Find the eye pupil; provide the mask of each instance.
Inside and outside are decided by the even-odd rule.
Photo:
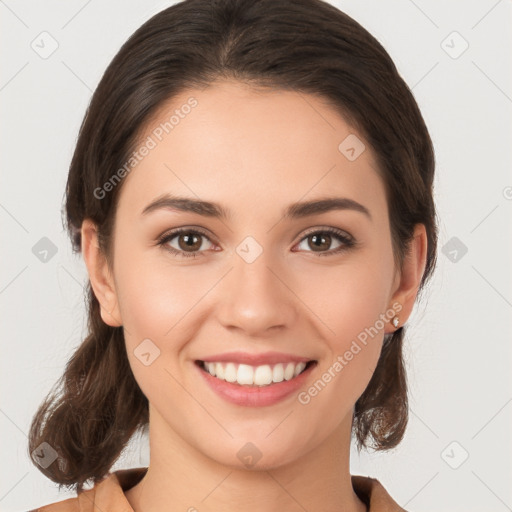
[[[330,245],[331,238],[330,235],[320,234],[315,234],[309,237],[312,239],[314,245],[312,246],[316,252],[317,248],[323,249],[328,249]],[[327,240],[327,244],[323,243],[324,247],[322,247],[322,242],[320,241],[324,241]]]
[[[199,249],[201,246],[201,238],[198,236],[194,234],[190,235],[191,234],[183,234],[178,237],[180,248],[187,250],[188,249]],[[181,244],[182,240],[186,240],[184,244]]]

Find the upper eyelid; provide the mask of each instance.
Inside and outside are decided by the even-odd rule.
[[[301,240],[302,240],[309,235],[320,232],[328,232],[335,235],[345,237],[355,242],[355,239],[350,233],[343,229],[339,228],[323,226],[318,226],[320,227],[309,228],[303,233]]]

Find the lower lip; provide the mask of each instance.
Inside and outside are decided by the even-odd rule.
[[[214,377],[200,366],[201,363],[195,363],[195,365],[202,376],[210,387],[215,392],[222,398],[234,404],[242,406],[257,407],[267,406],[275,404],[291,395],[304,385],[314,367],[318,364],[315,362],[308,367],[298,376],[291,379],[265,386],[249,386],[232,383]]]

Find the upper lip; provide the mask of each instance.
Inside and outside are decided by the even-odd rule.
[[[231,362],[256,366],[268,364],[274,364],[288,362],[293,362],[297,363],[302,362],[306,363],[313,360],[312,358],[302,357],[296,355],[279,352],[266,352],[258,354],[253,354],[237,351],[228,352],[204,357],[201,361],[210,362]]]

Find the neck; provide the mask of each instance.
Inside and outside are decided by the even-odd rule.
[[[366,512],[366,507],[353,491],[349,469],[351,416],[347,417],[333,435],[309,452],[282,465],[275,464],[266,466],[258,464],[251,468],[221,464],[193,447],[168,426],[155,410],[150,410],[150,463],[147,473],[139,483],[125,493],[134,512],[150,511],[155,512],[211,512],[221,510],[225,512],[279,512],[285,511]]]

